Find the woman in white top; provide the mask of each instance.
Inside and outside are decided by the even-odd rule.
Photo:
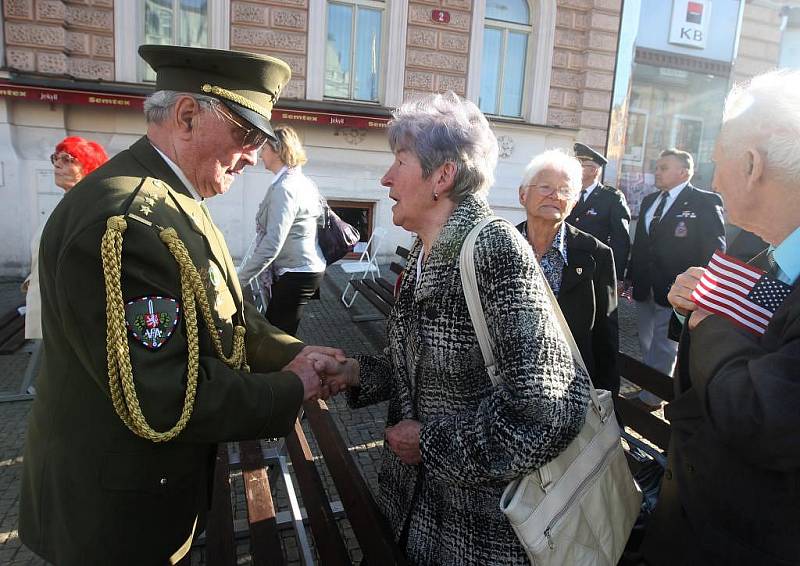
[[[49,157],[54,168],[54,183],[65,192],[69,191],[87,175],[109,159],[103,147],[99,143],[76,136],[68,136],[56,145],[55,152]],[[22,285],[22,291],[26,293],[25,339],[42,339],[41,316],[41,302],[39,289],[38,260],[39,246],[43,225],[37,231],[31,242],[31,272]]]
[[[271,296],[266,313],[267,319],[274,325],[292,335],[296,333],[303,308],[317,293],[324,275],[326,261],[317,243],[317,229],[323,213],[320,194],[314,182],[303,174],[301,167],[308,159],[297,134],[290,126],[281,125],[274,128],[276,140],[268,140],[260,154],[266,168],[276,175],[256,215],[256,246],[252,254],[240,268],[238,276],[243,288],[257,277],[264,287],[271,287]]]

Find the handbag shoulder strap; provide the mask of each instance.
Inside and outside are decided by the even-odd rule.
[[[492,348],[492,343],[479,294],[474,259],[474,249],[478,236],[485,226],[495,221],[508,222],[499,216],[490,216],[476,224],[465,239],[461,249],[459,258],[462,287],[472,322],[484,360],[484,363],[493,385],[496,386],[502,383],[502,378],[497,374],[496,365]],[[588,374],[584,361],[558,303],[547,281],[542,281],[559,325],[570,348],[573,357],[580,367]],[[601,415],[602,409],[594,387],[590,386],[590,395],[593,404]],[[514,228],[513,233],[522,238],[521,234]],[[525,245],[529,245],[526,240]]]

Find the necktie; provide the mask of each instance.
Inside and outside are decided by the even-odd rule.
[[[668,192],[662,192],[660,199],[653,216],[650,225],[650,232],[652,232],[659,223],[663,213],[668,196]]]
[[[581,203],[585,202],[586,198],[586,189],[582,189],[580,193],[580,199]]]

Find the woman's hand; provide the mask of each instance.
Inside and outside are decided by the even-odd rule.
[[[318,369],[322,380],[322,385],[319,397],[325,400],[340,393],[352,387],[357,387],[359,384],[360,367],[358,361],[352,358],[346,358],[345,361],[334,364],[319,365]]]
[[[415,465],[421,463],[420,437],[421,423],[418,421],[408,419],[401,421],[394,426],[390,427],[385,430],[385,441],[393,452],[400,458],[403,463],[410,465]]]

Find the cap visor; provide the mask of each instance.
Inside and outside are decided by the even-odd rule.
[[[277,140],[269,120],[262,115],[258,113],[233,102],[232,101],[220,99],[223,104],[232,111],[249,122],[267,135],[273,141]]]

